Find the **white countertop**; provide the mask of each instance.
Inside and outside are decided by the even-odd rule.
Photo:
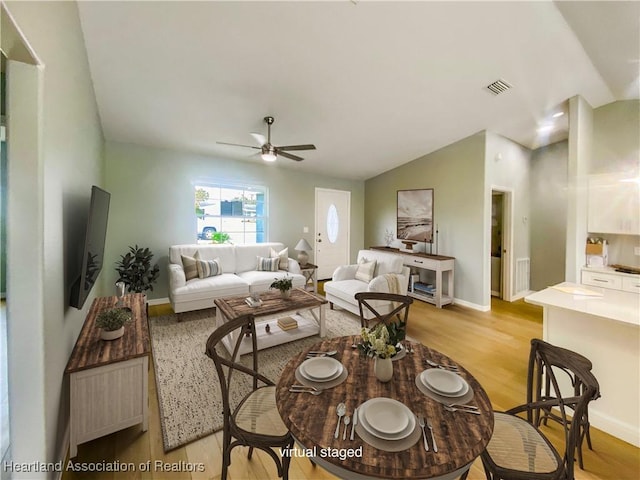
[[[640,326],[640,295],[633,293],[571,283],[564,282],[524,297],[526,302],[546,307],[554,307],[566,309],[634,325]],[[580,291],[585,291],[594,295],[574,294],[559,290],[558,288]]]

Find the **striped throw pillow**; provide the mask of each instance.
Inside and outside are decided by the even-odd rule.
[[[181,258],[185,275],[187,281],[198,277],[198,273],[196,263],[197,262],[196,258],[187,256],[181,254]],[[196,257],[199,256],[196,251]]]
[[[279,252],[270,247],[270,257],[272,258],[279,257],[279,270],[283,270],[288,271],[288,246]]]
[[[369,283],[373,279],[374,273],[376,266],[376,260],[368,261],[363,258],[360,262],[357,270],[355,274],[355,279],[365,282]]]
[[[279,264],[280,260],[279,257],[269,258],[258,256],[257,259],[257,271],[265,271],[274,272],[278,271]]]
[[[223,274],[222,269],[220,264],[220,260],[221,259],[217,258],[213,260],[196,260],[197,273],[199,278],[205,278]]]

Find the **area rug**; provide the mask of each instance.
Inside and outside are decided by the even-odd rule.
[[[205,353],[206,341],[215,327],[215,309],[183,313],[179,323],[175,315],[153,317],[149,319],[164,450],[169,451],[222,429],[222,403],[218,379],[213,362]],[[289,359],[302,350],[320,341],[320,336],[316,335],[289,343],[259,351],[258,355],[260,372],[276,382]],[[347,312],[326,309],[327,337],[332,337],[356,334],[360,331],[359,317]],[[234,393],[241,397],[250,391],[250,385],[248,381],[243,390]],[[243,355],[242,361],[249,364],[252,355]]]

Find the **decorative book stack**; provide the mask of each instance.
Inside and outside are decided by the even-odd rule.
[[[298,327],[298,325],[297,321],[293,318],[289,316],[286,317],[280,318],[279,318],[277,322],[279,327],[284,331],[294,329]]]

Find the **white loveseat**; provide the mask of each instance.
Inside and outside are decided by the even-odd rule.
[[[291,258],[287,258],[287,270],[269,271],[257,271],[258,257],[270,257],[271,249],[279,253],[286,247],[280,243],[261,243],[240,245],[222,244],[195,244],[177,245],[169,247],[169,296],[174,312],[179,313],[188,311],[214,307],[214,299],[223,297],[255,293],[266,292],[275,278],[291,276],[294,288],[305,286],[305,278],[302,274],[298,262]],[[183,265],[182,256],[194,258],[197,251],[199,260],[219,260],[222,274],[203,278],[196,277],[187,281]]]
[[[376,292],[397,293],[403,295],[407,294],[410,271],[409,267],[403,265],[401,256],[370,250],[359,250],[356,264],[341,266],[336,269],[332,276],[332,280],[325,283],[324,288],[326,298],[330,303],[332,309],[335,304],[359,316],[359,307],[355,295],[360,292]],[[375,260],[375,269],[369,282],[356,278],[356,274],[360,265],[364,261],[370,262]],[[378,302],[376,306],[380,313],[388,313],[391,309],[391,302],[382,303]],[[369,311],[362,312],[366,318],[371,318],[374,314]]]

